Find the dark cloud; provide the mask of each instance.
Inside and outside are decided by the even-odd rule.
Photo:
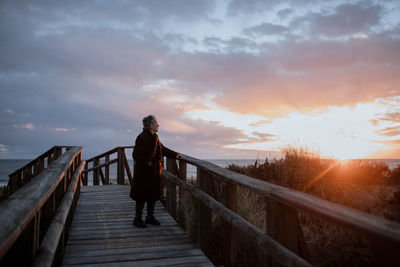
[[[356,4],[342,4],[335,8],[333,12],[328,11],[320,13],[310,13],[303,17],[297,18],[292,21],[290,26],[295,27],[302,26],[303,28],[308,29],[310,34],[314,35],[335,36],[341,36],[359,33],[370,32],[370,28],[380,23],[383,12],[383,8],[379,5],[371,5],[370,2],[364,2],[362,1]]]
[[[183,115],[187,109],[205,109],[204,93],[214,93],[216,104],[236,112],[276,116],[295,110],[309,110],[328,105],[346,105],[399,94],[397,89],[400,57],[399,29],[391,29],[384,33],[369,33],[368,38],[339,41],[286,39],[277,43],[257,43],[243,36],[225,38],[201,36],[197,39],[176,32],[171,26],[201,22],[225,25],[210,17],[215,5],[214,1],[84,1],[55,2],[0,1],[0,143],[10,151],[20,151],[21,155],[38,155],[52,145],[61,144],[84,145],[89,156],[119,145],[130,145],[141,128],[141,119],[151,113],[158,114],[163,125],[160,134],[170,146],[189,154],[206,155],[206,151],[214,148],[213,153],[229,153],[222,147],[236,144],[237,140],[246,140],[247,136],[239,130],[214,123],[192,120]],[[333,13],[313,14],[306,23],[321,23],[321,29],[310,28],[314,33],[339,34],[333,28],[344,26],[337,20],[355,14],[345,26],[348,32],[360,31],[377,24],[381,15],[379,5],[341,5]],[[231,2],[228,11],[232,14],[276,7],[278,1],[236,1]],[[286,27],[266,22],[245,30],[249,35],[284,33]],[[253,141],[267,141],[276,137],[256,132]],[[186,45],[203,46],[201,50],[182,50]],[[328,20],[338,25],[329,27]],[[3,110],[13,110],[13,114]],[[362,18],[363,14],[371,17]]]
[[[396,52],[400,50],[400,40],[392,37],[393,33],[382,33],[369,36],[363,39],[351,38],[345,41],[314,40],[293,42],[289,40],[282,41],[277,44],[263,44],[264,52],[255,55],[244,52],[228,54],[203,53],[181,54],[169,59],[174,67],[179,70],[179,79],[188,80],[199,84],[199,88],[213,88],[221,93],[216,99],[217,103],[233,111],[246,113],[261,114],[269,116],[277,116],[294,110],[301,111],[309,111],[316,108],[332,105],[340,106],[372,101],[377,98],[382,97],[397,96],[400,92],[396,86],[400,69],[400,55]],[[218,46],[220,39],[212,39]]]
[[[281,19],[286,19],[289,15],[293,14],[294,10],[289,8],[284,8],[286,9],[283,9],[277,12],[278,17]]]
[[[243,32],[245,35],[254,36],[272,35],[276,35],[281,34],[289,30],[288,29],[288,28],[284,26],[270,23],[262,23],[262,24],[244,29]]]
[[[282,1],[276,0],[233,0],[229,3],[228,10],[228,14],[232,16],[234,16],[245,13],[262,12],[266,10],[271,9],[281,2]]]

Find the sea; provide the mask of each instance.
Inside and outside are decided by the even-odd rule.
[[[0,159],[0,186],[5,186],[8,182],[8,175],[12,173],[16,170],[22,167],[31,161],[33,159]],[[233,164],[240,166],[245,166],[254,164],[256,160],[260,164],[265,163],[265,158],[264,160],[260,159],[206,159],[204,160],[221,167],[225,168]],[[400,165],[400,159],[362,159],[358,161],[378,162],[382,162],[388,165],[389,169],[394,169]],[[195,166],[188,164],[187,167],[187,177],[196,179],[197,174],[197,170]],[[110,178],[112,182],[116,183],[117,169],[116,163],[110,166]],[[127,159],[132,172],[133,160]],[[92,180],[89,175],[88,180],[90,181]]]

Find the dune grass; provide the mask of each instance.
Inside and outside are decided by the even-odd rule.
[[[343,205],[395,221],[400,222],[400,165],[391,171],[385,163],[373,163],[359,160],[343,161],[321,159],[318,153],[308,151],[303,148],[286,147],[283,151],[284,157],[280,159],[260,164],[256,161],[253,165],[244,166],[230,165],[228,169],[268,182],[300,191]],[[370,262],[371,248],[368,240],[343,228],[303,212],[299,212],[300,220],[310,254],[312,263],[317,266],[359,266],[366,265]],[[247,195],[244,201],[238,200],[242,207],[242,214],[249,214],[249,220],[255,225],[263,225],[265,218],[264,213],[257,214],[253,210],[265,210],[262,203]]]
[[[282,150],[284,156],[280,159],[268,160],[261,164],[257,161],[253,164],[246,166],[230,165],[227,169],[258,179],[303,192],[346,206],[350,207],[395,221],[400,222],[400,166],[391,170],[383,163],[369,163],[365,161],[341,161],[321,159],[317,152],[310,151],[304,148],[287,147]],[[303,212],[299,212],[299,217],[310,254],[312,264],[318,266],[361,266],[366,265],[370,262],[371,248],[368,240],[343,228],[316,217]],[[264,198],[245,189],[238,187],[237,213],[262,231],[266,232],[265,225],[266,212]],[[244,266],[266,266],[266,256],[260,254],[254,244],[239,233],[238,255],[239,265]],[[224,229],[221,219],[215,214],[213,215],[212,246],[208,254],[215,264],[223,264],[223,237]],[[195,215],[194,210],[195,200],[188,194],[183,197],[186,217],[189,232],[193,237]],[[216,194],[215,198],[222,202],[224,198],[220,191],[223,186],[223,181],[215,181],[214,186]]]

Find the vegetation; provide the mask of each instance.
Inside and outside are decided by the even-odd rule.
[[[348,161],[341,161],[321,159],[318,153],[302,148],[287,147],[283,151],[284,157],[260,164],[257,160],[254,164],[246,166],[230,165],[228,169],[248,176],[310,194],[340,204],[392,220],[400,222],[400,165],[391,171],[386,164],[356,160]],[[310,254],[312,264],[318,266],[354,266],[367,265],[370,261],[370,246],[368,240],[343,228],[301,211],[299,214],[300,220]],[[265,226],[266,211],[264,198],[245,189],[238,187],[238,214],[263,231],[266,231]],[[263,266],[267,265],[265,255],[260,255],[252,242],[239,234],[238,254],[240,266]],[[223,240],[224,227],[220,218],[214,214],[212,240],[214,245],[207,254],[212,258],[214,263],[223,264],[223,248],[217,240]],[[188,193],[183,199],[189,233],[193,234],[195,216],[194,212],[195,202]],[[223,181],[215,180],[215,198],[222,202],[223,196],[220,189],[223,188]]]
[[[269,162],[268,160],[261,164],[256,161],[253,165],[245,166],[229,165],[229,169],[261,180],[307,193],[333,202],[392,220],[400,222],[400,165],[391,171],[386,164],[358,160],[342,161],[321,159],[318,153],[310,152],[303,148],[288,147],[283,150],[284,158]],[[320,266],[353,266],[366,265],[370,260],[370,248],[368,240],[345,229],[308,214],[300,212],[300,219],[313,265]],[[265,214],[254,212],[265,210],[263,201],[255,196],[244,193],[243,199],[238,201],[240,215],[244,217],[248,214],[248,220],[261,229],[265,224]],[[260,257],[250,265],[258,266],[260,261]],[[240,259],[245,262],[249,259]]]

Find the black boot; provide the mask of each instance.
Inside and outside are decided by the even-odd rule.
[[[149,217],[150,216],[146,216],[145,223],[146,224],[156,225],[158,226],[162,224],[153,216]]]
[[[145,202],[136,201],[136,208],[135,206],[136,214],[133,223],[134,226],[141,228],[145,228],[147,227],[145,223],[143,222],[142,217],[143,210]]]
[[[155,201],[148,201],[147,204],[147,215],[145,221],[146,224],[159,225],[161,224],[154,216]]]

